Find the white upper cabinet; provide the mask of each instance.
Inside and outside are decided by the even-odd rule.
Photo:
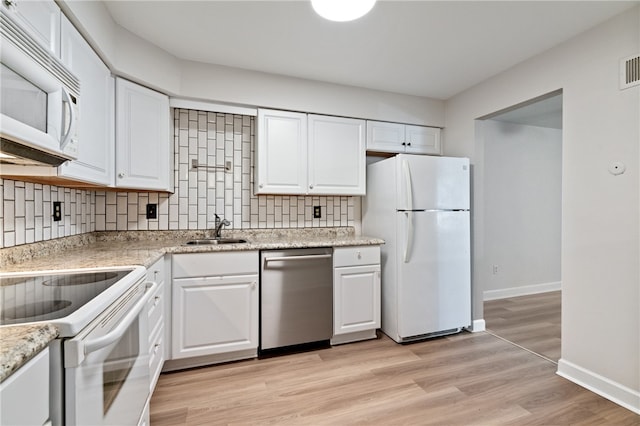
[[[81,94],[79,98],[79,121],[78,136],[79,140],[76,160],[66,162],[59,167],[59,175],[73,179],[106,186],[114,186],[114,159],[115,155],[114,132],[114,80],[109,70],[67,18],[63,16],[61,23],[61,58],[64,64],[81,80]]]
[[[171,162],[170,127],[170,112],[168,96],[123,79],[116,78],[116,187],[136,189],[167,191],[172,191],[170,184],[172,183],[170,166]]]
[[[309,194],[326,195],[365,195],[366,179],[365,175],[366,163],[365,140],[365,120],[316,115],[308,115],[308,174]]]
[[[338,117],[315,115],[283,111],[259,109],[258,114],[256,154],[256,179],[255,190],[256,194],[365,195],[365,121]]]
[[[60,20],[62,15],[60,10],[56,3],[52,0],[2,0],[2,11],[7,13],[10,16],[39,43],[45,48],[51,51],[56,57],[60,57]]]
[[[305,194],[307,186],[307,141],[307,114],[282,111],[259,109],[258,114],[256,153],[256,174],[255,193],[281,194]]]
[[[402,153],[422,154],[441,155],[441,146],[440,137],[441,129],[437,128],[385,122],[367,121],[367,150],[379,152]]]
[[[405,125],[405,138],[406,142],[405,151],[407,153],[420,154],[428,154],[441,155],[441,148],[440,137],[441,129],[437,128],[411,125]]]

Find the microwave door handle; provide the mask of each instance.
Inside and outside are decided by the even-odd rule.
[[[62,102],[67,106],[64,110],[65,117],[63,119],[63,125],[66,121],[68,125],[67,128],[62,136],[61,144],[60,145],[63,151],[70,140],[72,136],[72,130],[76,119],[75,112],[75,108],[73,108],[71,95],[67,89],[63,87],[61,91],[62,97]],[[69,119],[68,123],[66,119],[67,115]]]
[[[83,345],[84,347],[84,356],[103,348],[120,339],[139,314],[150,299],[158,285],[155,281],[146,290],[143,296],[125,316],[115,328],[105,335],[92,340],[85,341]]]

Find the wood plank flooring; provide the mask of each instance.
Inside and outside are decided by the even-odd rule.
[[[487,330],[492,333],[548,358],[557,363],[561,355],[561,291],[543,293],[489,301],[484,301],[484,317]]]
[[[639,416],[556,375],[556,365],[490,334],[464,332],[456,335],[401,346],[382,334],[378,339],[312,351],[188,370],[161,375],[150,405],[152,426],[175,425],[218,425],[241,424],[322,425],[368,424],[373,425],[551,425],[585,424],[594,425],[640,425]]]

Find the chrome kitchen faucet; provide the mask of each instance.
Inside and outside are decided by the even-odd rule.
[[[213,238],[216,239],[220,239],[221,237],[220,233],[223,226],[230,226],[231,223],[227,220],[223,218],[220,218],[219,215],[215,214],[215,225]]]

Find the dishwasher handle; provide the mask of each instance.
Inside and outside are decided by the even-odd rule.
[[[266,266],[268,262],[279,261],[290,261],[307,260],[324,259],[331,258],[333,254],[320,254],[316,255],[305,255],[291,256],[269,257],[264,257],[265,265]]]

